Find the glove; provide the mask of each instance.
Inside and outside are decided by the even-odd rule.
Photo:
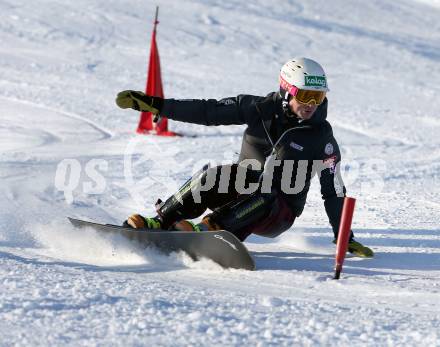
[[[360,257],[370,258],[374,257],[374,252],[368,247],[363,245],[359,242],[358,242],[353,239],[349,241],[348,246],[348,252],[349,252]]]
[[[119,93],[116,98],[116,103],[121,109],[131,108],[138,111],[150,112],[156,115],[160,113],[163,103],[163,99],[159,97],[150,96],[140,91],[127,90]]]
[[[347,251],[350,253],[360,257],[369,258],[375,257],[374,256],[374,252],[368,247],[363,245],[359,242],[355,241],[353,238],[349,240],[348,247]],[[337,244],[337,239],[334,239],[332,243]]]

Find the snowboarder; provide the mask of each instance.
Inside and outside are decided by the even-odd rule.
[[[340,176],[340,165],[341,155],[330,124],[326,119],[328,101],[326,97],[328,90],[326,74],[320,64],[309,58],[293,58],[282,66],[279,78],[280,90],[265,96],[240,95],[219,100],[186,100],[164,99],[147,95],[141,91],[125,90],[117,95],[116,102],[119,107],[151,112],[159,118],[162,114],[173,120],[206,125],[247,124],[238,163],[211,168],[205,167],[184,184],[179,191],[164,202],[158,200],[156,217],[146,217],[136,214],[129,217],[125,224],[134,228],[155,229],[193,230],[197,231],[225,229],[233,233],[242,241],[252,233],[264,236],[274,237],[287,230],[302,213],[312,177],[318,174],[324,206],[336,240],[346,191]],[[348,251],[360,256],[373,257],[373,251],[355,240],[351,232]],[[187,220],[201,216],[208,208],[213,211],[196,224]]]

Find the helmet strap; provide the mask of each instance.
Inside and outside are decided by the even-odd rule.
[[[280,88],[280,95],[282,99],[282,108],[286,117],[292,118],[296,118],[297,116],[290,110],[289,103],[292,97],[293,97],[289,92],[282,88]]]

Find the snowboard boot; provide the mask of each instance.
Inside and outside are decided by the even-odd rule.
[[[154,230],[164,230],[161,220],[157,217],[145,217],[138,214],[133,214],[124,222],[124,226],[130,227],[135,229]],[[198,232],[203,231],[199,225],[187,220],[182,220],[171,225],[168,230],[187,231],[194,231]]]
[[[156,204],[157,217],[145,217],[138,214],[132,215],[122,224],[127,227],[131,227],[136,229],[157,230],[194,230],[198,228],[192,223],[185,220],[195,218],[201,215],[208,207],[203,203],[196,203],[193,198],[193,189],[198,190],[201,185],[205,183],[207,174],[209,167],[205,165],[202,169],[189,179],[178,191],[164,202],[159,199]]]
[[[172,230],[185,231],[190,231],[201,232],[202,230],[199,226],[199,225],[187,220],[182,220],[180,221],[175,223],[171,228]]]
[[[186,231],[194,231],[198,232],[207,231],[211,231],[222,230],[222,228],[216,224],[216,223],[211,220],[209,215],[208,215],[204,217],[200,223],[196,224],[190,221],[186,220],[182,220],[174,224],[172,228],[173,230]]]
[[[357,256],[367,258],[371,258],[374,256],[374,252],[368,247],[365,246],[351,238],[349,241],[347,250],[348,252]],[[333,241],[334,245],[335,243],[336,245],[337,241],[335,238]]]
[[[169,229],[177,222],[186,219],[193,219],[198,217],[206,211],[207,206],[202,196],[201,201],[197,202],[194,201],[193,192],[199,191],[201,186],[205,184],[208,174],[209,166],[204,166],[200,171],[195,174],[173,195],[164,202],[158,200],[156,204],[157,217],[162,223],[162,227],[165,229]]]
[[[151,217],[153,218],[143,216],[138,214],[133,214],[124,222],[124,226],[127,226],[136,229],[140,229],[155,230],[162,229],[162,222],[156,217]]]

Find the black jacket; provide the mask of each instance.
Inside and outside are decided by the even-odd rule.
[[[275,144],[274,158],[281,161],[281,165],[274,168],[274,183],[277,189],[282,192],[295,215],[299,216],[303,211],[312,176],[317,172],[320,180],[322,196],[324,200],[324,206],[336,237],[337,236],[345,191],[339,172],[339,165],[341,157],[338,145],[333,135],[331,125],[326,121],[327,111],[327,99],[319,106],[311,119],[306,121],[300,121],[296,118],[286,116],[279,93],[273,92],[264,97],[260,96],[245,95],[217,100],[183,100],[165,99],[161,114],[173,120],[205,125],[219,125],[246,124],[239,161],[247,159],[256,159],[263,165],[272,151],[272,144]],[[300,190],[294,189],[298,170],[304,171],[305,177],[303,184],[299,186]],[[289,169],[282,171],[287,161],[291,161]],[[302,165],[297,161],[303,161]]]

